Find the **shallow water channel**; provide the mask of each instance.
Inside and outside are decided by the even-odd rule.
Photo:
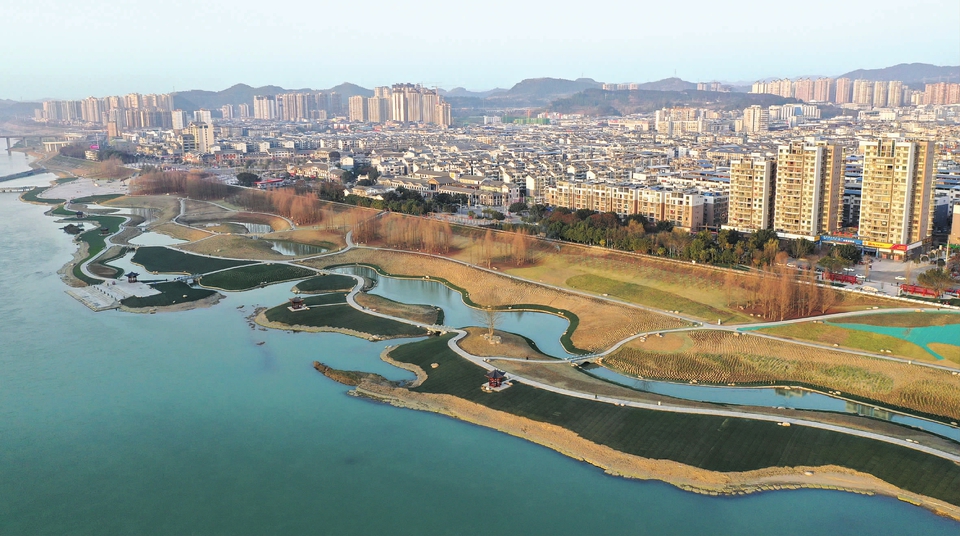
[[[374,270],[360,265],[336,268],[337,272],[363,276],[376,282],[375,287],[369,293],[407,304],[425,304],[439,306],[444,312],[444,325],[460,328],[470,326],[485,326],[485,319],[478,315],[478,310],[466,305],[460,293],[437,281],[387,277],[379,274]],[[560,342],[560,338],[569,325],[569,321],[562,317],[541,312],[523,311],[514,312],[504,311],[499,314],[497,329],[521,335],[532,340],[542,352],[555,357],[567,357],[571,355],[565,350]]]
[[[858,403],[802,389],[794,389],[762,387],[755,388],[751,387],[708,386],[639,379],[628,376],[600,366],[587,368],[587,373],[609,381],[639,390],[687,400],[725,404],[788,408],[802,410],[816,410],[857,414],[918,428],[960,442],[960,428],[924,419],[890,411],[882,408]]]
[[[300,257],[301,256],[319,255],[328,251],[327,249],[322,247],[313,245],[300,243],[286,240],[265,240],[272,244],[272,249],[283,255]]]

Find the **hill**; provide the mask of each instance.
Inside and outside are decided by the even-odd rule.
[[[483,100],[488,107],[516,107],[545,105],[556,98],[573,95],[578,92],[593,88],[600,88],[601,84],[592,79],[582,78],[575,80],[552,78],[534,78],[521,81],[505,92],[491,94]]]
[[[665,91],[675,91],[696,90],[697,84],[690,82],[688,82],[676,77],[672,77],[657,81],[639,84],[639,89],[642,90]]]
[[[558,99],[549,106],[550,111],[565,113],[578,113],[588,115],[625,115],[635,113],[650,113],[663,107],[684,106],[694,106],[720,110],[741,109],[755,104],[763,106],[776,105],[797,102],[796,99],[779,97],[775,95],[698,91],[694,90],[680,91],[633,90],[629,91],[606,91],[595,89],[589,89],[569,97]]]
[[[440,88],[439,93],[445,97],[464,97],[485,98],[497,93],[503,93],[508,91],[507,89],[497,88],[485,91],[470,91],[462,87],[457,87],[447,91]]]
[[[344,101],[353,95],[372,96],[374,91],[346,82],[332,88],[324,90],[316,90],[307,88],[299,89],[287,89],[277,86],[264,86],[255,88],[245,84],[238,84],[221,91],[192,90],[183,92],[179,92],[174,95],[174,108],[192,111],[200,109],[217,109],[226,104],[238,105],[244,103],[252,105],[254,95],[272,95],[295,92],[312,92],[319,91],[330,92],[334,91],[339,93]]]
[[[922,63],[905,63],[879,69],[858,69],[839,76],[854,79],[862,79],[874,81],[899,80],[909,85],[915,86],[935,82],[960,82],[960,66],[939,66]]]
[[[34,110],[41,108],[41,104],[37,102],[24,102],[4,99],[0,99],[0,119],[10,119],[18,117],[32,119],[34,116]]]

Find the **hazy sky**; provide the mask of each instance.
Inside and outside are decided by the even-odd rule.
[[[300,0],[129,0],[105,3],[70,0],[28,0],[0,8],[0,31],[6,48],[0,56],[0,99],[75,98],[132,92],[150,93],[192,89],[219,90],[240,82],[256,86],[274,84],[289,88],[327,88],[347,80],[368,87],[404,81],[448,88],[462,86],[476,90],[510,86],[521,79],[542,76],[572,78],[583,76],[606,82],[644,82],[676,75],[691,81],[711,80],[738,81],[773,76],[834,75],[858,68],[877,68],[907,62],[960,65],[960,3],[956,0],[810,0],[800,3],[749,0],[675,1],[600,0],[578,1],[486,0],[482,2],[370,0],[364,2]]]

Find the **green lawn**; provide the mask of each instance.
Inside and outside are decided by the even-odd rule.
[[[316,272],[305,268],[283,264],[275,264],[269,263],[241,267],[204,276],[201,283],[205,286],[230,291],[238,291],[256,288],[262,283],[269,284],[308,277]]]
[[[72,203],[83,204],[99,204],[103,202],[119,198],[124,196],[121,194],[105,194],[103,195],[95,195],[77,198],[71,200]]]
[[[595,275],[584,274],[571,277],[565,283],[572,288],[615,297],[634,303],[669,311],[678,310],[682,313],[704,319],[712,322],[722,318],[724,323],[752,321],[749,317],[727,310],[723,310],[685,298],[676,294],[657,289],[653,287],[619,281]]]
[[[79,235],[79,240],[88,244],[88,255],[83,259],[76,263],[72,270],[74,276],[82,281],[92,285],[99,284],[102,280],[89,277],[81,271],[81,265],[88,260],[93,258],[101,252],[106,246],[106,237],[101,234],[100,227],[106,227],[109,231],[109,235],[118,232],[125,219],[124,217],[112,216],[98,216],[95,218],[89,218],[82,220],[72,219],[67,221],[93,221],[99,224],[98,226]]]
[[[211,290],[191,287],[185,283],[181,282],[168,282],[154,285],[155,289],[161,292],[161,294],[140,298],[138,297],[131,297],[121,301],[122,305],[133,308],[159,307],[195,301],[214,295],[217,292]]]
[[[920,360],[934,360],[935,358],[920,346],[902,339],[887,335],[851,329],[822,323],[805,322],[760,329],[756,331],[777,336],[828,344],[836,344],[843,347],[877,353],[883,350],[891,350],[894,355]]]
[[[871,474],[904,489],[960,505],[960,465],[909,449],[866,439],[802,426],[780,427],[774,423],[731,418],[678,414],[624,407],[565,396],[517,383],[512,388],[497,394],[483,393],[479,387],[485,381],[484,370],[454,354],[447,345],[449,335],[399,346],[389,354],[396,360],[418,365],[428,373],[428,379],[415,391],[453,395],[497,410],[564,427],[587,439],[627,453],[649,458],[670,460],[714,471],[747,471],[770,467],[813,466],[835,464]],[[441,365],[434,370],[429,365],[434,362]]]
[[[336,290],[346,290],[351,289],[358,283],[354,278],[343,275],[332,274],[330,275],[323,275],[311,278],[301,282],[296,285],[297,290],[307,293],[316,292],[324,292]]]
[[[36,187],[29,191],[28,191],[21,195],[21,199],[28,202],[56,205],[65,203],[66,199],[43,199],[36,197],[50,187]]]
[[[917,327],[940,326],[955,324],[960,324],[960,314],[938,313],[927,312],[923,313],[900,313],[878,314],[849,317],[836,320],[841,323],[874,325],[877,326],[900,327]]]
[[[139,247],[132,260],[149,271],[172,273],[201,274],[219,270],[252,264],[254,261],[238,261],[199,256],[160,246],[153,246],[149,247]]]
[[[414,337],[426,335],[424,330],[413,326],[392,320],[380,318],[357,310],[347,304],[313,307],[306,311],[291,312],[286,303],[268,310],[265,314],[268,320],[292,326],[297,325],[315,327],[326,327],[348,329],[368,334],[392,337],[397,336]],[[319,301],[340,299],[345,295],[338,293],[312,297],[305,300],[308,305],[320,305]]]

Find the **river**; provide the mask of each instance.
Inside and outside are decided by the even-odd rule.
[[[624,480],[526,441],[438,415],[402,409],[347,396],[347,388],[320,376],[310,365],[315,359],[337,367],[375,371],[396,379],[410,376],[379,361],[378,354],[388,342],[374,343],[342,335],[251,330],[244,319],[254,304],[273,305],[289,296],[289,283],[232,295],[215,307],[181,313],[138,315],[115,312],[93,313],[65,294],[55,271],[70,258],[74,246],[41,207],[18,202],[14,194],[0,194],[0,316],[5,320],[0,339],[0,534],[392,534],[487,533],[493,530],[530,534],[703,534],[707,533],[796,534],[957,534],[960,525],[894,499],[806,489],[723,499],[691,494],[662,483]],[[0,152],[0,174],[19,171],[21,166]]]

